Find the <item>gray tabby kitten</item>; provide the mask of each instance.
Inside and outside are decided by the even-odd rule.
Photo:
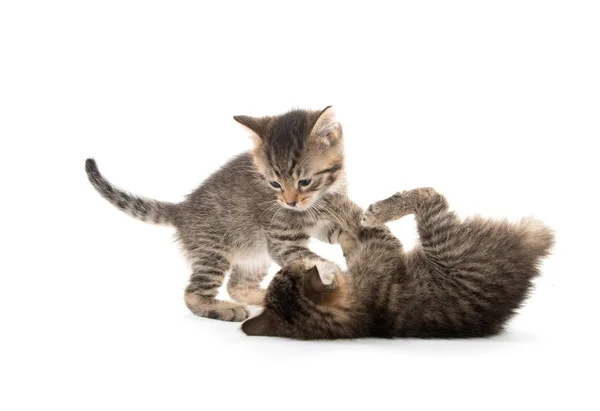
[[[498,333],[527,296],[532,286],[532,279],[539,274],[538,265],[541,259],[548,254],[553,242],[553,233],[539,221],[526,218],[517,224],[475,217],[462,221],[449,209],[446,199],[429,187],[400,193],[370,206],[363,216],[363,227],[358,230],[358,242],[342,233],[340,240],[347,256],[348,272],[338,276],[333,283],[326,285],[320,280],[317,268],[306,270],[303,266],[292,265],[281,270],[269,285],[265,309],[261,314],[245,322],[241,328],[248,335],[276,336],[301,339],[327,339],[369,337],[408,337],[431,338],[483,337]],[[409,253],[403,252],[401,243],[384,227],[376,227],[388,221],[398,219],[408,214],[415,214],[421,244]]]
[[[336,222],[345,217],[359,222],[361,210],[347,200],[342,135],[342,129],[330,107],[320,111],[294,110],[279,116],[256,118],[245,116],[237,116],[233,118],[252,132],[255,144],[253,150],[236,157],[211,176],[183,202],[176,204],[161,202],[132,195],[113,186],[101,175],[93,159],[87,159],[86,169],[90,182],[105,199],[132,217],[148,222],[173,226],[177,229],[177,237],[192,266],[191,280],[185,291],[185,303],[192,312],[199,316],[230,321],[242,321],[250,315],[243,305],[214,299],[229,269],[231,274],[227,287],[230,296],[240,303],[263,304],[265,291],[259,287],[267,272],[272,259],[282,267],[294,261],[302,261],[305,266],[318,266],[324,282],[331,282],[339,270],[338,266],[309,251],[307,243],[311,235],[328,242],[336,243],[340,227]]]

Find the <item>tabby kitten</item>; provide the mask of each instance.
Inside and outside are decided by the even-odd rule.
[[[462,221],[449,209],[446,199],[429,187],[400,193],[370,206],[363,216],[364,227],[358,230],[358,242],[341,234],[341,242],[347,256],[348,272],[338,276],[332,284],[326,285],[321,282],[317,267],[307,270],[297,265],[288,266],[279,272],[268,288],[265,309],[261,314],[245,322],[241,327],[247,335],[275,336],[302,339],[323,339],[373,337],[409,337],[432,338],[481,337],[497,334],[527,296],[532,286],[532,279],[538,275],[538,263],[548,254],[553,242],[553,233],[540,222],[526,218],[517,224],[475,217]],[[411,213],[415,214],[421,244],[406,255],[401,244],[385,227],[378,226]]]
[[[236,157],[211,176],[184,201],[178,204],[161,202],[132,195],[113,186],[101,175],[93,158],[86,161],[86,171],[90,181],[99,193],[111,203],[134,218],[153,223],[174,226],[177,231],[177,237],[191,263],[192,271],[190,282],[185,291],[185,303],[192,312],[199,316],[230,321],[242,321],[250,315],[244,305],[215,299],[226,273],[231,272],[227,288],[230,295],[237,302],[251,304],[263,304],[265,291],[259,287],[267,272],[272,259],[282,267],[294,261],[302,261],[305,266],[318,266],[324,282],[331,282],[339,270],[338,266],[313,253],[306,247],[310,235],[334,244],[341,229],[336,222],[347,217],[359,225],[361,210],[347,200],[342,135],[342,129],[330,107],[320,111],[294,110],[279,116],[256,118],[245,116],[237,116],[233,118],[252,132],[255,144],[253,150]]]

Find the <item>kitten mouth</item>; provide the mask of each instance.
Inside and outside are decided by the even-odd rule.
[[[281,204],[281,203],[279,204],[283,207],[282,208],[295,211],[303,211],[308,208],[307,207],[305,204],[299,204],[295,206],[290,206],[286,204]]]
[[[312,201],[308,200],[306,201],[297,203],[295,206],[291,206],[286,204],[283,202],[279,202],[279,204],[282,208],[295,211],[301,212],[307,210],[310,206],[312,202]]]

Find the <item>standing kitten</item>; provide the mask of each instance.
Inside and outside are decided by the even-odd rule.
[[[347,255],[348,273],[340,275],[331,285],[321,283],[316,267],[308,271],[296,265],[284,268],[272,281],[267,291],[266,308],[260,315],[245,322],[242,327],[245,334],[275,336],[303,339],[326,339],[368,337],[410,337],[431,338],[482,337],[498,333],[526,297],[532,286],[532,279],[539,274],[537,266],[542,257],[547,256],[553,243],[553,233],[540,222],[526,219],[517,224],[475,217],[462,221],[449,209],[446,199],[432,189],[424,188],[400,193],[372,205],[363,216],[364,226],[376,226],[412,213],[416,218],[421,244],[405,255],[401,243],[384,227],[365,227],[359,230],[358,243],[342,234],[340,241]]]
[[[279,116],[256,118],[241,115],[233,118],[253,132],[255,146],[252,152],[242,154],[232,160],[211,176],[183,202],[178,204],[166,203],[135,196],[122,191],[109,183],[100,173],[94,160],[87,159],[86,169],[90,182],[103,197],[129,215],[143,221],[174,226],[177,230],[177,236],[192,266],[192,276],[185,292],[185,304],[195,315],[229,321],[242,321],[248,317],[248,310],[242,305],[214,299],[227,271],[231,270],[228,292],[233,299],[241,303],[263,304],[265,291],[259,287],[268,270],[271,258],[281,266],[300,260],[307,266],[317,265],[325,282],[331,282],[339,270],[338,266],[313,253],[306,247],[310,235],[335,244],[339,230],[337,222],[346,217],[359,224],[361,211],[346,198],[342,129],[330,107],[319,112],[294,110]]]

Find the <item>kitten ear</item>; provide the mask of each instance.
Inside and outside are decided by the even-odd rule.
[[[342,138],[342,131],[340,123],[337,120],[335,112],[330,105],[320,112],[314,125],[311,132],[311,139],[327,145],[334,145]]]
[[[315,266],[307,271],[304,276],[303,288],[305,296],[316,304],[320,304],[326,301],[330,295],[337,287],[336,281],[331,284],[324,284],[316,266]]]
[[[272,117],[254,117],[248,116],[241,115],[237,116],[233,116],[234,120],[246,128],[253,133],[253,138],[257,144],[264,140],[267,133],[267,126]]]
[[[242,325],[242,330],[246,335],[253,336],[276,336],[276,327],[271,315],[268,311],[264,311],[259,315],[245,321]]]
[[[320,292],[324,290],[326,286],[322,281],[321,277],[318,270],[316,265],[310,269],[306,272],[305,277],[304,286],[305,284],[305,289],[307,288],[315,292]]]

